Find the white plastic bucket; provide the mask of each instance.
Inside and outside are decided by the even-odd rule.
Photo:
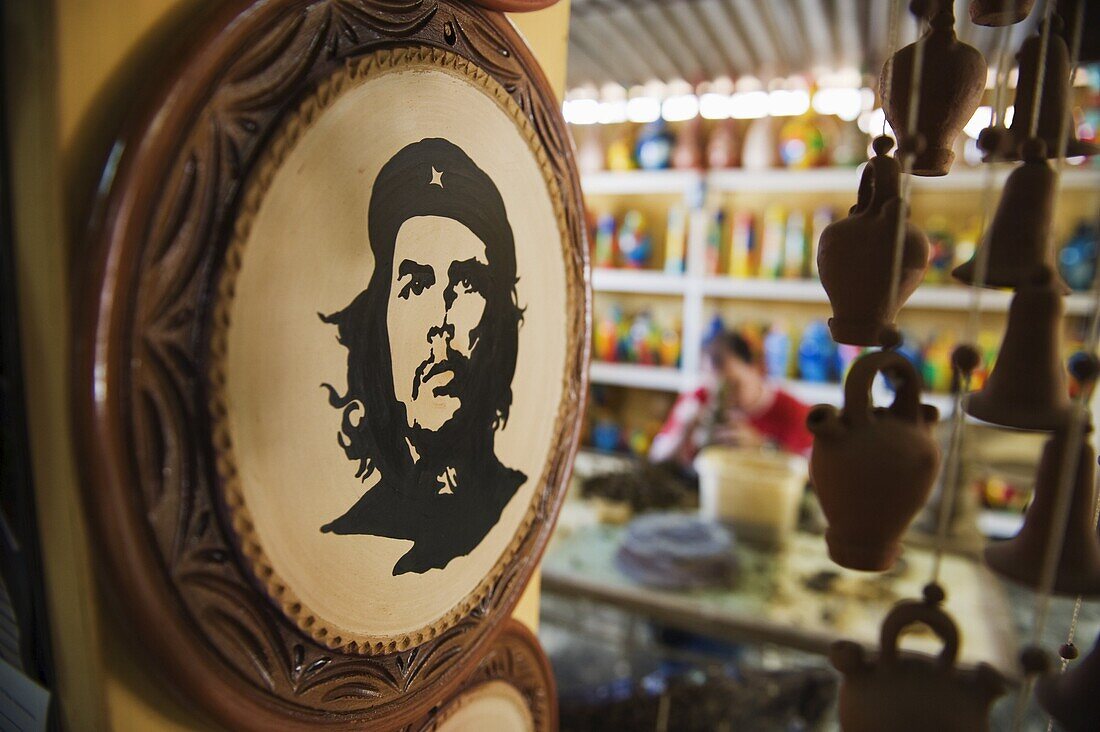
[[[769,450],[712,446],[703,449],[696,458],[695,467],[699,476],[700,512],[703,517],[729,524],[734,530],[738,539],[753,543],[775,546],[783,543],[796,525],[800,500],[808,477],[808,461],[800,456]]]

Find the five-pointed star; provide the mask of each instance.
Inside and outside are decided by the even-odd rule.
[[[433,165],[432,170],[432,178],[429,185],[438,185],[443,188],[442,179],[443,172],[436,170]]]

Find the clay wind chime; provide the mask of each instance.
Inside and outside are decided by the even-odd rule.
[[[1085,356],[1074,361],[1081,394],[1071,402],[1061,356],[1062,298],[1069,290],[1055,273],[1051,229],[1060,176],[1049,160],[1096,151],[1076,141],[1069,124],[1070,54],[1049,0],[1039,34],[1022,44],[1015,120],[1009,129],[998,121],[979,138],[988,161],[1022,161],[1008,178],[1000,203],[973,260],[956,269],[954,277],[973,287],[967,344],[976,341],[982,287],[1012,288],[1015,292],[997,364],[981,391],[969,394],[970,376],[981,360],[973,345],[958,346],[952,358],[958,385],[942,490],[938,538],[932,577],[921,600],[901,602],[883,621],[881,652],[874,661],[856,644],[838,642],[831,659],[842,675],[840,713],[843,730],[988,730],[988,709],[1005,690],[1004,680],[989,666],[967,672],[954,666],[959,631],[941,605],[946,595],[937,578],[954,494],[958,489],[963,412],[1000,426],[1051,432],[1038,472],[1034,499],[1018,537],[987,549],[987,564],[1002,576],[1035,589],[1042,602],[1052,594],[1100,596],[1100,549],[1094,495],[1095,456],[1088,439],[1091,428],[1084,405],[1097,378],[1096,335],[1100,330],[1100,297]],[[986,65],[981,53],[957,39],[951,0],[914,0],[909,8],[927,28],[917,41],[894,54],[884,67],[880,85],[884,111],[899,141],[896,157],[888,157],[893,141],[879,136],[848,217],[824,229],[817,264],[834,313],[829,328],[838,343],[884,348],[857,359],[846,380],[842,410],[821,404],[810,411],[808,426],[815,436],[810,477],[829,524],[826,537],[831,558],[842,566],[867,571],[887,571],[899,557],[901,537],[926,501],[939,474],[940,450],[932,434],[937,410],[920,402],[921,381],[914,367],[895,350],[901,340],[894,318],[922,280],[928,261],[928,239],[908,219],[909,175],[947,175],[953,161],[953,142],[978,105],[985,87]],[[1068,730],[1100,730],[1100,640],[1090,657],[1062,675],[1043,674],[1036,685],[1039,702]],[[940,658],[896,652],[896,632],[912,622],[929,626],[945,643]],[[974,23],[1004,26],[1026,18],[1032,2],[974,1],[969,11]],[[890,378],[897,392],[891,407],[874,408],[869,397],[871,381],[880,371]],[[1025,672],[1040,675],[1046,666],[1041,650],[1025,652]],[[1062,649],[1063,667],[1077,651],[1069,642]],[[1036,628],[1045,620],[1045,604],[1038,605]],[[893,7],[891,28],[896,29],[901,11]]]

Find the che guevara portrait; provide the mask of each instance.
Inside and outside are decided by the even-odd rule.
[[[536,529],[560,452],[561,414],[580,398],[567,377],[577,339],[571,308],[584,291],[566,267],[571,247],[547,158],[509,98],[466,67],[409,62],[379,65],[334,93],[328,90],[272,147],[271,164],[261,165],[245,195],[230,262],[240,264],[221,285],[224,376],[217,407],[230,513],[258,578],[292,618],[315,636],[381,648],[445,628],[484,597]]]
[[[377,482],[343,513],[318,528],[336,535],[370,535],[414,542],[393,568],[393,575],[443,568],[455,557],[468,554],[497,522],[502,510],[528,476],[503,464],[494,451],[495,434],[508,420],[523,310],[518,301],[515,242],[501,195],[493,181],[461,148],[443,138],[428,138],[405,146],[382,167],[371,190],[367,223],[368,240],[376,265],[365,288],[341,311],[320,315],[323,323],[335,326],[340,345],[347,349],[346,392],[324,384],[329,400],[341,416],[337,443],[361,480],[379,474]]]

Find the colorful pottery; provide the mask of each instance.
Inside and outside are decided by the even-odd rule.
[[[1027,18],[1034,4],[1034,0],[971,0],[969,7],[969,17],[974,24],[985,26],[1005,26],[1017,23]]]
[[[1033,279],[1020,287],[1010,305],[1006,330],[995,366],[981,390],[970,395],[964,402],[964,408],[968,414],[981,420],[1006,427],[1034,430],[1055,430],[1064,423],[1070,409],[1067,382],[1062,357],[1062,326],[1063,304],[1061,294],[1052,282],[1053,274],[1048,268],[1040,268]]]
[[[856,205],[851,208],[847,217],[826,227],[820,237],[817,261],[820,277],[834,311],[828,325],[837,343],[871,346],[892,344],[898,338],[894,321],[897,313],[922,280],[928,264],[929,244],[924,233],[906,220],[899,285],[894,299],[890,300],[896,239],[901,205],[899,190],[900,169],[897,160],[886,155],[893,143],[889,138],[881,137],[874,142],[876,154],[864,169]]]
[[[989,729],[989,711],[993,702],[1005,692],[1006,682],[995,669],[983,662],[971,670],[955,667],[960,637],[954,622],[941,608],[928,602],[904,601],[895,606],[884,621],[881,631],[881,650],[877,659],[870,660],[862,646],[850,641],[835,642],[830,652],[830,662],[844,677],[839,691],[838,715],[843,732],[929,732],[975,732]],[[915,623],[924,624],[937,634],[944,644],[939,657],[897,651],[898,637],[902,630]]]
[[[987,564],[1000,575],[1036,590],[1040,583],[1045,556],[1055,520],[1055,505],[1062,482],[1062,470],[1067,458],[1065,450],[1070,449],[1077,455],[1073,487],[1064,541],[1053,586],[1053,593],[1072,596],[1080,594],[1090,597],[1100,595],[1100,538],[1094,516],[1094,479],[1096,456],[1087,436],[1092,427],[1086,426],[1080,439],[1070,442],[1069,420],[1045,444],[1038,471],[1033,500],[1027,511],[1022,529],[1013,539],[986,547],[985,556]],[[1088,419],[1082,413],[1079,419]]]
[[[884,67],[880,83],[884,111],[888,121],[897,136],[901,151],[909,151],[914,145],[908,126],[914,63],[917,43],[923,43],[923,58],[918,99],[919,106],[915,133],[923,137],[923,144],[914,157],[911,170],[915,175],[940,176],[948,173],[955,156],[952,149],[956,138],[978,107],[985,87],[987,69],[985,59],[978,50],[958,39],[954,30],[954,16],[951,2],[941,2],[930,20],[931,28],[922,38],[898,51]]]
[[[1071,117],[1065,114],[1070,92],[1070,61],[1068,46],[1059,31],[1061,20],[1055,15],[1052,31],[1049,35],[1036,132],[1036,136],[1046,144],[1045,155],[1049,158],[1058,157],[1060,150],[1060,142],[1065,141],[1067,157],[1096,155],[1100,150],[1100,146],[1078,140],[1073,129]],[[986,160],[1021,160],[1021,146],[1029,138],[1030,123],[1036,103],[1036,84],[1039,74],[1042,37],[1041,31],[1025,40],[1017,56],[1019,71],[1012,124],[1007,130],[1003,127],[989,128],[982,131],[979,142],[986,155]]]
[[[1097,696],[1100,689],[1100,634],[1094,648],[1083,660],[1072,664],[1061,674],[1041,676],[1036,683],[1036,696],[1041,707],[1067,732],[1094,732],[1100,729],[1100,701]]]
[[[921,380],[912,364],[898,352],[880,351],[861,356],[851,367],[844,386],[845,401],[842,411],[826,404],[812,408],[806,423],[814,438],[810,467],[811,481],[830,526],[825,534],[832,560],[845,567],[867,571],[889,570],[901,552],[900,538],[929,495],[937,473],[941,453],[932,432],[939,415],[935,407],[920,402]],[[874,408],[869,395],[874,376],[881,371],[889,375],[897,390],[893,404],[887,408]]]
[[[981,247],[989,247],[986,272],[982,285],[991,288],[1017,288],[1041,266],[1053,270],[1055,259],[1050,232],[1053,214],[1057,174],[1045,158],[1042,141],[1034,140],[1026,146],[1027,160],[1009,174],[995,215],[981,243]],[[971,260],[955,268],[952,275],[962,283],[976,285],[976,255]],[[1068,288],[1059,281],[1055,284],[1062,292],[1069,293]]]

